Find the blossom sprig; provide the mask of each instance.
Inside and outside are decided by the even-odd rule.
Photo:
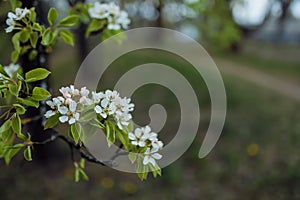
[[[126,11],[120,10],[120,7],[113,3],[108,3],[110,4],[95,2],[88,10],[90,17],[94,19],[107,20],[108,24],[107,23],[107,28],[110,30],[120,30],[121,28],[126,29],[127,29],[129,24],[130,24],[130,20]]]
[[[72,85],[60,88],[59,91],[61,95],[53,98],[45,102],[51,108],[45,114],[46,120],[45,128],[51,128],[60,122],[61,123],[68,123],[70,126],[70,135],[76,143],[87,142],[86,137],[87,137],[82,123],[88,124],[101,129],[105,132],[108,144],[110,146],[119,140],[126,151],[130,153],[128,155],[132,163],[136,162],[136,169],[141,179],[146,179],[149,169],[153,172],[154,176],[160,175],[161,171],[156,161],[162,158],[162,156],[159,152],[163,147],[163,142],[158,139],[158,134],[152,131],[150,127],[148,126],[137,128],[133,131],[132,120],[132,112],[134,109],[134,104],[132,103],[130,98],[122,97],[120,95],[117,91],[108,90],[101,92],[93,91],[91,92],[85,87],[78,89]],[[89,127],[89,134],[91,134],[91,130]]]
[[[30,13],[30,9],[29,11],[26,7],[24,8],[17,8],[15,9],[15,13],[11,12],[8,13],[8,19],[7,17],[6,24],[9,26],[5,29],[6,33],[12,32],[14,29],[18,29],[22,28],[22,25],[17,21],[20,21],[25,18],[26,15]],[[28,22],[26,21],[22,21],[26,23]]]
[[[158,134],[152,131],[150,127],[148,126],[144,126],[146,127],[137,128],[132,132],[128,133],[128,137],[131,143],[135,148],[134,148],[138,153],[139,154],[131,153],[130,158],[132,162],[132,163],[137,162],[137,170],[140,178],[142,179],[146,179],[149,168],[151,169],[155,177],[158,173],[160,176],[161,172],[161,171],[159,167],[156,162],[156,160],[161,160],[162,156],[159,152],[163,147],[163,142],[158,139]]]

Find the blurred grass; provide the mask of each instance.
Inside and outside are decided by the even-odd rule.
[[[73,182],[73,170],[68,148],[60,144],[60,153],[66,159],[56,159],[43,163],[39,162],[27,163],[22,160],[22,154],[17,157],[9,167],[5,167],[1,160],[0,187],[1,199],[57,199],[143,199],[147,200],[158,199],[240,199],[249,200],[256,199],[260,200],[273,199],[300,199],[300,159],[299,155],[300,137],[300,116],[297,111],[299,109],[300,103],[229,75],[223,75],[228,99],[228,109],[226,123],[221,138],[209,156],[203,159],[198,159],[197,155],[209,122],[210,100],[203,81],[189,66],[184,60],[176,59],[160,52],[154,52],[149,51],[130,54],[115,61],[105,74],[104,82],[99,88],[113,86],[115,80],[132,67],[138,64],[159,61],[172,66],[186,76],[196,90],[200,91],[199,99],[202,117],[198,136],[187,152],[177,161],[163,170],[163,176],[156,179],[150,178],[142,183],[135,174],[127,174],[93,164],[87,164],[87,172],[91,180],[77,184]],[[163,133],[168,141],[176,129],[178,122],[178,102],[171,100],[174,96],[169,91],[152,85],[140,89],[133,97],[137,105],[141,106],[135,116],[142,123],[147,123],[149,119],[145,115],[149,106],[158,101],[165,105],[171,117],[164,128]],[[59,87],[72,83],[78,66],[76,52],[70,48],[58,50],[52,57],[51,64],[53,73],[51,79],[53,90],[56,94]],[[245,63],[254,68],[282,77],[292,77],[299,82],[297,63],[285,62],[275,59],[271,60],[248,55],[226,55],[226,59],[232,59],[236,64]]]

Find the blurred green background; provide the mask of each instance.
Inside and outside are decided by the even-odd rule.
[[[212,1],[208,0],[164,1],[153,0],[141,1],[127,0],[120,3],[128,11],[132,20],[131,28],[146,26],[161,26],[181,31],[199,41],[206,49],[216,63],[222,75],[226,89],[228,104],[227,118],[221,137],[212,152],[203,159],[198,159],[198,152],[209,124],[210,116],[210,101],[206,86],[201,77],[195,75],[190,65],[182,60],[157,52],[143,51],[130,55],[113,63],[98,88],[112,87],[114,81],[131,66],[152,61],[162,61],[171,66],[180,70],[192,84],[195,90],[200,91],[198,98],[200,103],[201,119],[198,134],[189,150],[178,160],[163,170],[163,176],[154,179],[150,176],[147,181],[141,182],[135,174],[128,174],[94,164],[88,163],[86,171],[91,181],[75,183],[73,179],[73,168],[68,147],[63,143],[57,142],[48,146],[49,150],[46,158],[41,158],[29,163],[23,160],[22,155],[16,156],[8,167],[0,160],[0,199],[145,199],[246,199],[300,199],[300,116],[298,112],[300,104],[300,0],[242,0],[236,1],[216,0]],[[176,132],[180,113],[177,102],[169,91],[154,84],[137,90],[132,98],[137,107],[133,117],[141,124],[148,124],[148,108],[154,103],[162,103],[168,112],[168,121],[160,134],[165,141],[169,141]],[[58,88],[73,83],[80,62],[77,49],[58,43],[49,59],[49,66],[52,70],[51,81],[53,93],[58,95]],[[0,1],[1,30],[0,35],[0,58],[3,65],[9,64],[11,45],[10,36],[4,32],[6,15],[9,8],[7,1]],[[45,1],[45,6],[58,6],[62,16],[65,12],[66,1]],[[95,36],[87,41],[90,50],[100,42],[100,38]]]

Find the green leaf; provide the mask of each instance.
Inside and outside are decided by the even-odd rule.
[[[45,46],[47,46],[51,45],[51,44],[54,39],[53,33],[52,32],[50,28],[49,28],[45,30],[42,35],[42,41],[41,43]]]
[[[9,0],[11,5],[12,10],[15,10],[15,8],[22,7],[22,4],[20,0]]]
[[[79,168],[79,173],[83,180],[84,180],[88,181],[89,179],[85,172],[84,173],[83,169]]]
[[[115,125],[114,125],[109,121],[107,121],[106,124],[106,137],[108,144],[109,148],[115,141],[115,136],[116,138],[115,129]]]
[[[16,109],[18,115],[21,115],[25,113],[26,111],[26,110],[22,105],[18,104],[13,104],[13,105]]]
[[[50,8],[49,12],[48,13],[48,21],[50,25],[53,25],[56,20],[57,20],[58,16],[57,10],[54,8]]]
[[[12,121],[12,127],[15,133],[20,134],[21,134],[21,130],[22,128],[21,120],[19,116],[20,115],[15,115],[17,116],[13,118]]]
[[[81,115],[79,120],[77,121],[82,122],[87,122],[91,121],[91,120],[96,118],[96,115],[94,111],[90,112],[89,112],[82,114],[84,115]]]
[[[8,165],[13,157],[21,150],[24,145],[22,144],[17,144],[8,149],[5,155],[4,159],[6,164]]]
[[[80,180],[80,171],[79,173],[80,168],[76,167],[75,170],[75,182],[79,182]]]
[[[19,53],[21,52],[20,41],[20,32],[19,32],[15,34],[14,34],[12,38],[12,42],[15,50],[16,51]]]
[[[30,51],[29,56],[29,60],[31,60],[31,61],[35,59],[36,59],[37,55],[38,55],[38,51],[34,49]]]
[[[125,132],[118,129],[116,129],[116,138],[120,140],[120,141],[123,145],[126,150],[128,150],[128,142],[129,144],[128,136]]]
[[[49,118],[47,120],[45,124],[44,129],[47,129],[52,128],[58,124],[59,120],[59,114],[55,114],[57,115],[52,116]]]
[[[136,161],[137,157],[137,153],[131,152],[129,152],[128,157],[132,164],[133,163]]]
[[[88,25],[85,35],[85,37],[89,37],[92,32],[97,31],[98,31],[103,28],[106,22],[104,21],[106,20],[103,20],[93,19],[89,25]]]
[[[79,124],[72,124],[71,126],[71,130],[72,138],[74,139],[75,143],[78,143],[79,142],[82,129],[81,125]]]
[[[105,125],[101,123],[98,119],[94,119],[88,123],[93,126],[101,129],[105,129]]]
[[[10,78],[10,77],[4,69],[2,65],[0,63],[0,73],[5,76],[5,77]]]
[[[138,177],[142,180],[146,180],[147,179],[148,171],[148,166],[147,166],[142,163],[143,161],[141,157],[138,157],[136,167],[136,172],[138,173]]]
[[[32,23],[36,22],[36,15],[37,15],[35,11],[35,8],[33,7],[30,9],[29,18]]]
[[[74,46],[74,37],[72,33],[70,31],[66,30],[61,30],[59,33],[60,37],[63,39],[66,44],[70,44],[68,45]]]
[[[26,30],[22,30],[20,33],[19,40],[24,43],[28,41],[30,36],[30,33]]]
[[[39,101],[45,100],[46,99],[52,95],[45,89],[40,87],[35,87],[33,90],[31,98],[34,100]]]
[[[10,93],[15,96],[18,97],[19,92],[19,88],[18,85],[9,84],[9,87],[8,85]]]
[[[38,33],[37,32],[33,32],[31,33],[30,34],[30,43],[33,48],[36,48],[36,46],[38,39]]]
[[[159,166],[156,164],[154,167],[151,163],[147,166],[149,166],[151,170],[154,177],[157,177],[157,175],[161,176],[161,170]]]
[[[33,29],[40,32],[41,30],[42,32],[42,28],[38,23],[34,23],[33,25]]]
[[[81,158],[80,163],[81,164],[79,164],[82,169],[86,168],[85,167],[85,159]]]
[[[17,99],[17,103],[18,102],[25,105],[38,108],[39,106],[39,102],[35,100],[33,100],[33,99],[29,97],[25,98],[22,98],[18,97]]]
[[[24,150],[24,158],[28,161],[32,161],[32,155],[30,146],[26,146],[28,147]]]
[[[37,81],[42,80],[48,77],[51,72],[50,72],[47,70],[43,68],[37,68],[35,69],[34,69],[30,71],[25,74],[25,81],[29,83],[29,82],[33,82]]]
[[[69,16],[65,17],[67,18],[62,19],[58,25],[60,27],[71,27],[77,25],[79,21],[79,17],[76,15],[71,15]]]
[[[8,120],[4,122],[0,128],[0,136],[3,136],[1,135],[4,131],[5,132],[9,129],[11,129],[9,128],[13,125],[12,124],[11,120]]]
[[[13,63],[16,63],[18,61],[19,57],[19,52],[15,50],[11,53],[11,59]]]

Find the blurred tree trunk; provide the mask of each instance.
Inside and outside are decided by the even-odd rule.
[[[29,107],[28,106],[27,111],[24,117],[32,120],[24,126],[24,133],[30,133],[32,141],[40,141],[38,142],[44,141],[51,137],[51,132],[47,131],[47,135],[44,130],[43,123],[43,114],[47,108],[46,103],[42,102],[39,108]],[[28,55],[29,54],[25,54],[20,57],[20,65],[22,66],[24,74],[27,72],[36,68],[47,68],[48,64],[48,55],[44,46],[41,45],[41,39],[39,39],[37,46],[38,54],[35,60],[29,60]],[[22,2],[24,7],[30,8],[34,6],[36,8],[37,16],[37,21],[41,24],[48,25],[47,18],[47,12],[48,8],[46,8],[42,1],[32,0],[23,0]],[[42,145],[34,146],[34,150],[33,153],[34,159],[46,161],[49,157],[49,149],[55,149],[49,145]],[[49,89],[49,84],[48,79],[33,83],[33,87],[37,86],[42,88]]]

